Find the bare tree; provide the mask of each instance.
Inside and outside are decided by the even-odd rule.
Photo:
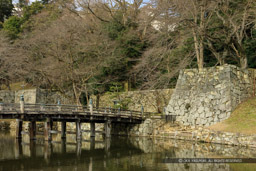
[[[26,68],[26,64],[24,56],[21,55],[21,51],[18,44],[13,43],[6,37],[4,33],[0,32],[0,83],[7,86],[10,89],[9,84],[16,81],[16,82],[21,80],[21,76],[25,74],[24,68]]]
[[[80,101],[79,99],[82,92],[86,92],[88,100],[88,89],[87,85],[88,81],[98,73],[100,65],[103,65],[104,58],[108,56],[111,51],[108,49],[111,44],[97,29],[95,25],[91,23],[91,18],[82,18],[69,13],[63,16],[49,26],[42,29],[37,29],[32,33],[37,36],[24,39],[23,42],[24,55],[29,57],[28,62],[29,62],[30,78],[34,84],[59,91],[63,94],[67,94],[67,91],[72,90],[75,102],[80,105]]]
[[[254,13],[256,9],[256,2],[252,0],[239,1],[239,2],[228,0],[220,0],[219,3],[218,9],[216,9],[216,13],[218,18],[219,18],[223,25],[225,29],[225,36],[226,34],[225,44],[229,45],[233,50],[236,57],[240,62],[241,69],[242,68],[247,68],[248,66],[247,58],[245,52],[244,45],[243,47],[243,42],[246,38],[247,37],[247,33],[246,33],[248,29],[255,25],[255,15]]]

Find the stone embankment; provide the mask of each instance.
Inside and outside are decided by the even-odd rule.
[[[218,131],[210,130],[205,127],[199,127],[181,126],[176,123],[165,123],[165,121],[158,119],[157,120],[147,119],[142,124],[134,126],[131,130],[129,134],[132,136],[141,136],[158,137],[181,140],[192,141],[210,143],[222,144],[240,146],[244,146],[256,148],[256,135],[247,135],[238,133],[222,132]]]
[[[244,70],[232,65],[226,65],[222,66],[208,68],[205,68],[201,70],[195,69],[191,69],[181,70],[179,76],[177,83],[176,88],[166,109],[166,115],[175,115],[178,122],[184,125],[190,125],[207,126],[215,124],[228,118],[237,105],[242,102],[253,94],[253,87],[254,82],[253,79],[256,72],[253,70]]]

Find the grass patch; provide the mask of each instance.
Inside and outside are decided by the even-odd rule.
[[[208,128],[210,129],[218,131],[233,132],[237,133],[250,134],[256,134],[256,97],[252,98],[251,98],[240,104],[238,106],[228,119],[226,120],[211,126]]]
[[[235,171],[255,171],[256,165],[256,164],[250,163],[245,163],[247,164],[243,163],[236,164],[238,163],[234,164],[229,164],[231,169]]]

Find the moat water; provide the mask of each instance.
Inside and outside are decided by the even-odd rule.
[[[84,135],[82,143],[76,143],[75,139],[75,135],[68,135],[66,140],[63,142],[59,136],[54,136],[53,142],[49,143],[44,141],[42,136],[38,135],[36,141],[30,141],[28,135],[24,135],[21,142],[16,140],[14,132],[4,131],[0,131],[0,170],[4,171],[19,170],[23,171],[32,170],[49,171],[53,170],[64,171],[81,170],[96,171],[107,170],[111,171],[132,170],[136,171],[153,170],[171,170],[169,171],[188,170],[196,171],[201,170],[233,170],[237,171],[244,170],[256,170],[256,163],[241,163],[237,164],[229,163],[166,163],[163,159],[170,158],[221,158],[256,158],[256,149],[245,148],[211,144],[207,144],[166,139],[160,139],[125,137],[114,137],[107,139],[100,135],[96,135],[93,139],[88,136]]]

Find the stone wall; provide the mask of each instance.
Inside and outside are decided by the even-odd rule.
[[[29,103],[34,104],[36,103],[37,91],[37,89],[26,89],[28,90],[23,90],[15,91],[15,103],[19,103],[20,99],[20,97],[23,93],[24,96],[24,99],[25,103]]]
[[[252,95],[253,83],[252,79],[254,70],[243,70],[235,66],[229,65],[225,65],[223,66],[214,67],[210,68],[206,68],[199,71],[198,69],[191,69],[181,70],[179,76],[177,83],[176,88],[166,109],[166,115],[175,115],[178,122],[185,125],[201,125],[206,126],[214,124],[223,120],[227,119],[238,104],[244,100]]]
[[[15,92],[13,91],[7,91],[3,90],[1,91],[0,92],[0,102],[5,103],[14,103],[15,101]]]
[[[33,88],[35,89],[17,90],[19,91],[1,90],[0,93],[0,102],[7,103],[19,103],[20,99],[20,97],[23,93],[25,103],[29,103],[33,104],[37,103],[52,104],[56,104],[58,100],[60,100],[62,104],[72,104],[74,103],[70,100],[69,100],[70,98],[64,96],[57,92],[52,92],[48,90],[39,89]]]
[[[163,120],[159,119],[146,119],[143,123],[135,125],[129,130],[128,135],[132,136],[155,137],[170,139],[175,139],[180,140],[200,142],[219,144],[233,145],[238,146],[245,146],[249,147],[256,148],[256,134],[252,135],[243,134],[237,133],[223,132],[211,130],[206,128],[202,126],[195,127],[180,125],[175,123],[167,122]]]
[[[69,96],[71,96],[70,93],[67,93],[66,96],[63,95],[58,92],[54,92],[47,90],[41,89],[37,89],[37,93],[36,100],[37,103],[52,104],[57,104],[58,100],[60,100],[61,104],[73,104],[75,103],[71,100],[69,99],[73,99]]]
[[[113,107],[114,105],[113,100],[118,100],[125,104],[129,110],[141,111],[141,106],[143,105],[145,113],[146,112],[152,112],[161,113],[163,109],[168,103],[170,99],[173,89],[161,89],[159,90],[152,90],[136,91],[132,91],[117,93],[107,93],[102,96],[100,96],[99,107],[109,107],[109,106]],[[92,96],[94,104],[96,104],[96,96]]]

